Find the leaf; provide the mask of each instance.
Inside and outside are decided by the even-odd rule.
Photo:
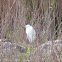
[[[27,52],[29,53],[29,48],[27,48]]]
[[[31,16],[29,12],[29,22],[31,20]]]
[[[56,0],[55,0],[54,4],[54,8],[56,8]]]
[[[25,0],[25,7],[27,10],[27,0]]]
[[[8,31],[8,35],[10,39],[11,38],[12,32],[13,31]]]
[[[53,0],[50,0],[50,1],[52,5]]]
[[[32,0],[32,3],[34,3],[34,0]]]

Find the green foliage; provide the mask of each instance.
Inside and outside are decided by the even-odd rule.
[[[29,62],[29,56],[30,54],[33,56],[33,54],[30,53],[34,53],[32,52],[34,52],[33,45],[31,45],[31,46],[27,48],[27,59]]]
[[[27,48],[27,60],[29,60],[29,48]]]
[[[8,32],[9,39],[11,39],[12,31],[11,30],[9,31]]]
[[[31,16],[29,11],[29,17],[28,15],[29,21],[31,20]]]
[[[46,56],[46,53],[44,49],[44,56]]]
[[[50,0],[51,5],[53,2],[53,0]]]
[[[27,2],[29,1],[25,0],[25,7],[27,10]]]
[[[60,61],[62,62],[62,58],[61,56]]]
[[[45,40],[42,40],[43,45],[45,42]]]
[[[56,0],[54,2],[54,8],[56,8]]]
[[[29,48],[27,48],[27,53],[29,53]]]
[[[32,0],[32,3],[34,3],[34,0]]]
[[[24,60],[24,55],[26,54],[22,53],[20,53],[16,56],[22,60],[19,62],[23,62]]]
[[[32,8],[33,10],[34,0],[31,0],[32,4]]]

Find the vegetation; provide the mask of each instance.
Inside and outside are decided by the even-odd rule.
[[[0,58],[1,62],[62,62],[62,43],[60,43],[60,40],[62,40],[62,0],[0,0],[0,39],[7,39],[6,43],[7,42],[9,42],[9,41],[13,43],[15,43],[22,46],[26,47],[27,51],[27,53],[21,53],[14,50],[12,49],[14,48],[12,48],[10,53],[8,53],[4,51],[3,52],[3,48],[4,47],[0,46]],[[27,39],[25,31],[22,27],[23,26],[27,25],[25,24],[29,24],[33,26],[36,31],[36,33],[37,37],[36,42],[31,44]],[[44,50],[43,45],[46,46]],[[55,40],[59,40],[58,41],[58,42],[56,41],[56,44],[55,41]],[[52,44],[49,44],[49,40],[50,42]]]

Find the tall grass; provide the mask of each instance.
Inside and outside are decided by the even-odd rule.
[[[62,0],[0,0],[0,38],[3,39],[7,39],[8,42],[10,39],[10,42],[18,44],[18,45],[25,46],[27,50],[27,53],[20,53],[15,50],[12,48],[11,52],[7,54],[8,53],[4,51],[2,52],[1,52],[0,57],[1,61],[3,62],[7,61],[7,62],[11,61],[9,62],[62,62],[62,43],[60,43],[60,40],[62,40]],[[25,30],[21,27],[24,26],[27,24],[29,24],[33,26],[36,31],[36,34],[37,38],[35,44],[34,43],[32,44],[30,43],[29,42],[26,35]],[[33,49],[33,44],[34,44],[35,47]],[[58,40],[58,42],[55,42],[55,40]],[[4,49],[2,48],[1,48],[1,51]]]

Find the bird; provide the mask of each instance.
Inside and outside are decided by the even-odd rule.
[[[35,42],[36,38],[36,31],[35,30],[31,25],[27,24],[26,26],[25,24],[26,34],[28,39],[30,43]]]

